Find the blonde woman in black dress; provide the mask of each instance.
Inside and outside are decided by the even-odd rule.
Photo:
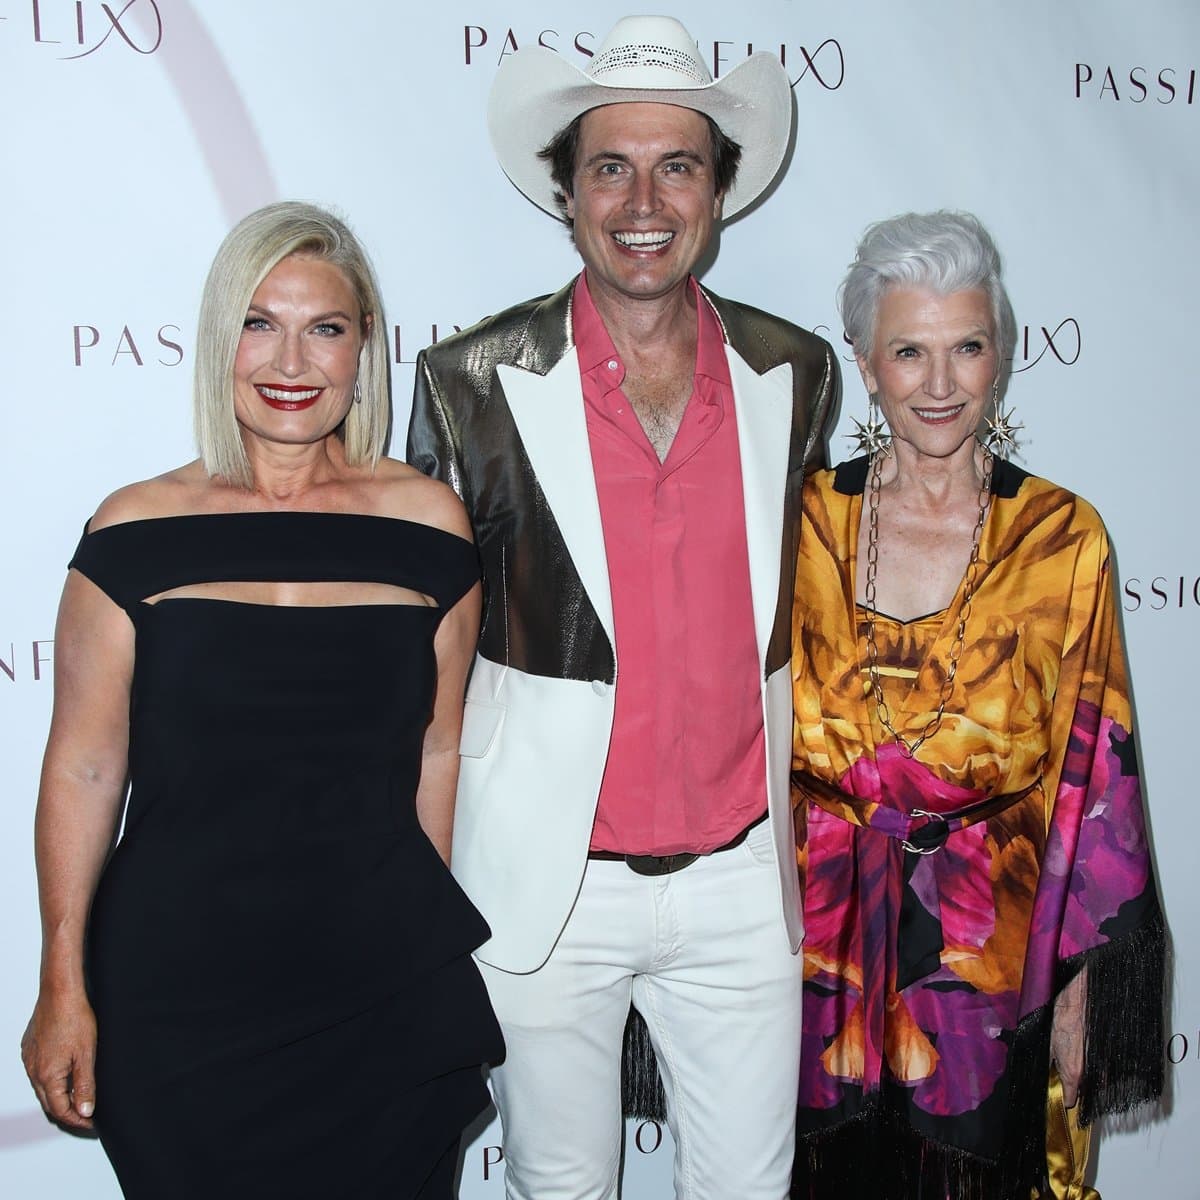
[[[450,1197],[460,1131],[487,1103],[479,1066],[502,1053],[501,1039],[470,953],[489,932],[448,871],[464,681],[479,629],[480,585],[468,519],[452,490],[382,455],[389,420],[386,341],[375,280],[360,247],[343,224],[315,207],[285,202],[250,215],[222,244],[204,292],[198,336],[195,406],[200,460],[109,496],[89,522],[68,574],[57,627],[55,704],[38,805],[36,840],[44,941],[41,989],[21,1050],[44,1110],[68,1129],[96,1128],[129,1199],[226,1197]],[[130,779],[123,832],[113,847]]]

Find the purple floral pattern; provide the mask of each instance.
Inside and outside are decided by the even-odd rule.
[[[1053,1002],[1058,964],[1123,935],[1152,886],[1123,655],[1114,621],[1106,537],[1095,512],[1072,494],[1027,476],[1015,496],[994,498],[981,547],[980,570],[957,677],[941,726],[910,759],[880,726],[865,677],[863,629],[852,601],[861,494],[840,492],[831,472],[818,475],[806,488],[794,631],[797,797],[806,921],[801,1130],[848,1118],[874,1093],[900,1089],[915,1112],[928,1114],[951,1145],[980,1153],[970,1123],[955,1120],[1005,1103],[1011,1046],[1020,1021]],[[944,613],[915,622],[875,621],[880,662],[895,668],[884,684],[896,725],[912,739],[937,710],[958,602]],[[951,833],[941,850],[915,860],[901,845],[915,810],[949,814],[999,795],[1008,806]],[[844,793],[804,784],[811,777]]]

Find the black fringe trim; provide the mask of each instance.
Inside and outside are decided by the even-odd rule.
[[[636,1009],[631,1007],[625,1028],[622,1055],[622,1109],[625,1116],[641,1120],[653,1120],[662,1123],[666,1121],[666,1100],[655,1054],[645,1022]]]
[[[869,1097],[851,1117],[827,1128],[798,1133],[791,1200],[973,1200],[1005,1200],[1052,1197],[1046,1173],[1046,1106],[1053,1004],[1026,1016],[1014,1033],[1010,1052],[1004,1127],[997,1152],[984,1158],[947,1144],[956,1120],[938,1121],[912,1107],[906,1090],[893,1085]],[[1159,1098],[1164,1087],[1164,987],[1166,931],[1158,906],[1140,926],[1059,966],[1056,990],[1061,990],[1081,969],[1087,968],[1085,1068],[1080,1094],[1080,1119],[1082,1124]],[[986,1103],[974,1117],[981,1132],[995,1119]]]
[[[798,1134],[791,1200],[913,1200],[917,1196],[966,1200],[1009,1200],[1015,1196],[1050,1196],[1045,1157],[1046,1099],[1052,1007],[1027,1015],[1015,1032],[1011,1050],[1006,1124],[1001,1152],[994,1161],[956,1149],[913,1129],[902,1089],[894,1089],[895,1104],[876,1094],[851,1118],[825,1130]],[[1160,909],[1140,927],[1060,965],[1058,991],[1087,966],[1085,1069],[1080,1092],[1080,1120],[1084,1124],[1158,1099],[1164,1087],[1166,929]],[[641,1015],[632,1007],[625,1027],[622,1055],[622,1108],[627,1117],[666,1122],[665,1095],[649,1034]]]
[[[1165,1040],[1164,987],[1166,959],[1166,931],[1162,911],[1156,907],[1153,914],[1138,928],[1062,964],[1059,975],[1060,988],[1082,969],[1087,969],[1084,1070],[1079,1099],[1081,1124],[1088,1124],[1103,1116],[1125,1112],[1162,1096],[1165,1080],[1164,1048]]]
[[[923,1117],[910,1105],[906,1090],[895,1086],[870,1096],[854,1116],[826,1130],[798,1133],[791,1200],[1009,1200],[1050,1196],[1045,1160],[1046,1096],[1051,1023],[1049,1009],[1042,1009],[1024,1019],[1013,1036],[1008,1077],[1006,1122],[998,1155],[990,1160],[943,1143],[933,1128],[924,1133],[912,1126]]]

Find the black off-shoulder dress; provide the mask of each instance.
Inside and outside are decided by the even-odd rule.
[[[87,976],[98,1023],[97,1128],[129,1200],[448,1198],[460,1132],[488,1103],[480,1066],[502,1056],[502,1039],[471,953],[490,933],[417,824],[414,798],[436,679],[433,639],[441,617],[479,578],[474,547],[460,538],[421,524],[372,516],[280,512],[186,516],[130,522],[85,534],[71,563],[127,612],[136,630],[130,742],[131,790],[123,834],[100,879],[87,932]],[[287,607],[190,597],[146,599],[194,583],[281,581],[371,581],[421,592],[436,604],[360,604],[337,607]]]

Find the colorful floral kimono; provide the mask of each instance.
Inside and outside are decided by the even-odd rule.
[[[1148,852],[1124,658],[1114,611],[1108,542],[1099,517],[1085,500],[997,461],[963,647],[941,723],[910,759],[880,724],[866,669],[865,610],[855,606],[858,534],[869,461],[860,459],[817,475],[806,484],[794,621],[795,795],[806,921],[803,1041],[795,1196],[815,1200],[1023,1200],[1081,1187],[1087,1123],[1160,1095],[1163,1075],[1163,926]],[[936,715],[963,602],[961,592],[947,610],[905,623],[878,613],[875,635],[881,684],[895,728],[912,744]],[[1056,994],[1086,967],[1086,1066],[1078,1105],[1067,1117],[1050,1063],[1051,1021]]]

